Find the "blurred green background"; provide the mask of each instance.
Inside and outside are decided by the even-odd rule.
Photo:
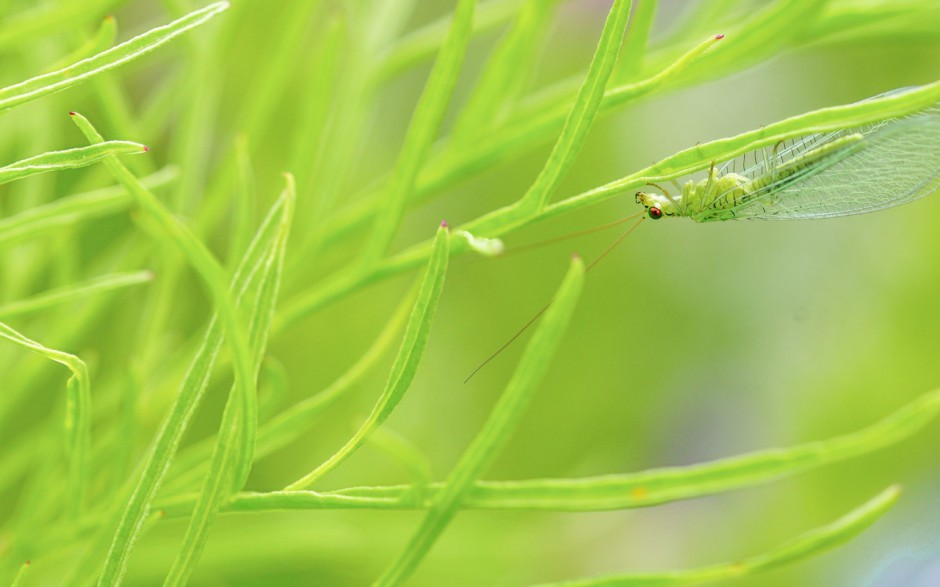
[[[695,463],[760,449],[824,439],[860,429],[940,384],[940,196],[863,216],[804,222],[646,223],[590,274],[575,320],[525,421],[486,479],[589,476]],[[940,586],[940,422],[893,448],[757,488],[642,510],[580,514],[466,511],[459,515],[409,585],[519,585],[622,571],[686,568],[755,555],[841,515],[893,482],[904,485],[902,500],[885,518],[848,545],[800,564],[733,583],[742,586]],[[599,120],[558,196],[568,196],[612,180],[698,142],[737,134],[802,112],[940,79],[940,34],[904,34],[796,47],[730,76],[656,95]],[[473,438],[504,386],[524,345],[516,343],[465,385],[462,378],[552,297],[573,249],[592,260],[616,237],[609,231],[503,258],[463,257],[453,260],[422,365],[408,395],[386,425],[421,448],[442,479]],[[420,512],[336,511],[223,516],[216,524],[195,585],[359,585],[370,583],[397,554],[422,517]],[[285,366],[290,386],[284,407],[326,387],[367,349],[415,277],[411,274],[369,287],[307,318],[272,341],[270,353]],[[290,3],[236,2],[224,16],[236,22],[218,92],[198,127],[213,136],[213,150],[201,154],[206,179],[239,129],[238,102],[270,57]],[[533,180],[550,148],[541,144],[520,158],[489,170],[409,212],[395,248],[427,239],[442,217],[455,226],[515,200]],[[310,470],[339,448],[369,410],[386,380],[389,356],[348,397],[330,410],[306,437],[255,464],[248,490],[275,490]],[[338,205],[342,206],[391,168],[430,64],[424,64],[390,80],[377,94],[377,108]],[[610,3],[605,1],[563,1],[533,78],[535,88],[582,73],[588,64]],[[81,142],[63,115],[76,108],[94,120],[103,118],[88,86],[28,106],[0,120],[3,156]],[[306,63],[278,110],[249,140],[262,207],[276,197],[287,150],[313,63]],[[114,320],[82,342],[78,354],[95,357],[98,383],[117,380],[133,347],[124,320],[141,312],[136,294],[123,294],[114,301]],[[198,33],[119,72],[131,98],[142,102],[171,75],[179,76],[174,98],[182,104],[197,89],[185,70],[185,43],[200,41]],[[184,520],[157,523],[143,538],[131,563],[127,585],[159,583],[183,534]],[[322,489],[408,482],[407,472],[380,450],[367,446],[322,483]],[[508,248],[598,225],[637,211],[630,196],[507,235]],[[187,276],[164,338],[167,349],[201,332],[208,309],[194,276]],[[38,72],[70,45],[69,36],[35,40],[37,51],[4,58],[3,86]],[[182,3],[132,0],[112,6],[124,37],[157,24]],[[4,250],[3,295],[39,288],[44,278],[21,268],[42,243]],[[283,299],[349,260],[343,249],[329,249],[324,262],[294,258],[296,278],[287,282]],[[77,231],[85,257],[92,257],[129,226],[122,217]],[[701,3],[660,0],[651,43],[653,47]],[[465,97],[501,29],[476,37],[455,98]],[[223,381],[213,387],[187,443],[214,433],[227,388]],[[147,142],[160,163],[190,164],[173,159],[178,120],[170,119],[159,136],[114,137]],[[141,399],[143,429],[154,430],[171,398],[172,385]],[[405,30],[417,29],[452,10],[454,2],[418,1]],[[324,2],[308,32],[313,47],[331,10],[344,15],[340,2]],[[710,34],[722,33],[761,1],[712,25],[697,23]],[[7,369],[27,361],[19,351],[0,348]],[[29,206],[27,198],[4,201],[4,215]],[[35,287],[14,284],[26,272]],[[11,12],[31,2],[4,2]],[[72,175],[54,180],[66,191]],[[28,418],[5,431],[28,429]],[[862,11],[875,2],[847,2]],[[223,234],[212,244],[224,253]]]

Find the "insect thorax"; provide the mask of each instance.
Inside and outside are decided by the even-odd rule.
[[[734,217],[734,208],[739,205],[751,192],[751,180],[744,176],[734,173],[728,173],[719,177],[716,172],[709,177],[696,183],[688,182],[683,188],[683,201],[686,215],[699,222],[730,219]]]

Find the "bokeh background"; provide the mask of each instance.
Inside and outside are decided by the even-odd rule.
[[[646,223],[591,273],[572,326],[518,432],[486,477],[492,479],[587,476],[681,465],[837,436],[869,425],[940,383],[940,196],[874,214],[807,222]],[[757,488],[642,510],[581,514],[461,512],[410,583],[417,586],[520,585],[614,572],[688,568],[757,554],[838,517],[894,482],[904,485],[902,500],[884,519],[847,545],[820,557],[733,584],[744,586],[834,585],[887,587],[940,585],[940,422],[912,438],[882,451]],[[855,101],[891,89],[940,80],[940,34],[905,34],[794,47],[733,75],[663,93],[599,119],[558,197],[571,195],[620,177],[695,143],[728,136],[819,107]],[[524,345],[516,343],[465,385],[465,375],[551,298],[574,250],[591,260],[616,237],[608,231],[498,259],[463,257],[453,260],[424,359],[411,389],[386,426],[421,449],[442,479],[472,440],[508,379]],[[194,585],[359,585],[371,582],[401,549],[423,516],[420,512],[336,511],[224,516],[218,521]],[[288,374],[286,406],[326,387],[367,349],[416,276],[410,273],[357,292],[280,334],[269,348]],[[237,1],[223,19],[238,19],[220,89],[198,127],[213,136],[213,150],[199,155],[207,179],[238,129],[239,98],[271,57],[288,3]],[[442,217],[457,225],[515,200],[535,177],[550,147],[545,144],[461,184],[410,212],[394,246],[400,248],[427,238]],[[272,490],[292,481],[332,454],[358,425],[383,387],[390,356],[303,438],[255,465],[248,489]],[[425,63],[394,78],[382,88],[340,207],[390,169],[430,65]],[[609,7],[607,0],[563,1],[531,83],[539,88],[585,71]],[[298,71],[295,84],[249,142],[263,206],[277,195],[286,146],[299,131],[294,117],[315,62]],[[9,130],[39,119],[38,138],[0,139],[7,153],[31,144],[81,143],[63,114],[77,108],[94,120],[100,107],[87,87],[27,106],[1,122]],[[119,78],[131,97],[145,103],[151,88],[176,74],[178,102],[199,90],[185,73],[186,48],[180,42],[122,70]],[[183,521],[158,522],[143,538],[132,561],[127,585],[150,585],[161,581],[185,528]],[[508,249],[604,223],[636,211],[630,196],[507,235]],[[98,381],[115,381],[123,363],[107,349],[132,344],[120,319],[142,312],[135,294],[115,298],[115,321],[84,340],[80,349],[97,356]],[[407,473],[383,452],[368,445],[322,483],[322,488],[407,482]],[[200,332],[209,309],[193,276],[181,285],[167,341],[184,341]],[[186,2],[130,0],[112,6],[125,37],[161,22]],[[704,1],[660,0],[651,42],[654,46]],[[330,249],[326,261],[292,259],[306,274],[286,286],[283,298],[349,260],[342,249]],[[455,99],[466,96],[500,29],[475,38]],[[162,136],[118,137],[146,142],[160,163],[191,164],[174,159],[174,138],[189,127],[165,123]],[[108,246],[108,236],[128,230],[126,219],[111,219],[79,232],[87,257]],[[187,443],[213,433],[227,386],[214,385]],[[9,59],[17,73],[50,63],[69,42],[45,38],[34,43],[44,51]],[[172,386],[141,398],[142,427],[153,430],[172,396]],[[420,0],[405,28],[413,31],[451,11],[454,2]],[[708,33],[716,35],[765,3],[755,1],[717,21]],[[23,247],[2,252],[8,265],[34,250]],[[0,347],[6,366],[24,361],[21,353]],[[325,28],[321,21],[310,21],[310,47]],[[14,269],[6,269],[4,291],[12,297]],[[343,3],[323,1],[317,19]],[[874,2],[844,0],[863,11]],[[212,234],[217,251],[224,251],[223,236]],[[20,78],[0,72],[4,86]],[[10,422],[7,434],[29,426]],[[12,200],[6,213],[28,203]],[[1,2],[14,9],[30,2]]]

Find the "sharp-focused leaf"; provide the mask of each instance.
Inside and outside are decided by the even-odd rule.
[[[167,25],[159,27],[92,57],[83,60],[63,69],[36,77],[0,90],[0,112],[41,97],[67,88],[100,73],[115,68],[156,48],[190,29],[199,26],[227,8],[229,2],[219,2],[193,12]]]
[[[0,184],[6,183],[31,176],[48,172],[85,167],[99,162],[112,155],[127,154],[142,154],[149,149],[145,146],[137,143],[126,141],[109,141],[94,145],[61,151],[49,152],[22,160],[0,168]]]

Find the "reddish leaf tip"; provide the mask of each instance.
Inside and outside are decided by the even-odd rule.
[[[578,252],[573,252],[571,256],[572,260],[580,260],[581,258],[581,257]]]
[[[720,40],[724,38],[726,36],[723,34],[719,34],[715,36],[715,40]]]
[[[70,111],[69,114],[69,116],[75,116],[77,113],[73,111]]]
[[[446,220],[442,220],[440,226],[443,228],[448,228],[449,225],[448,224]]]
[[[148,146],[144,146],[143,149],[144,152],[149,152],[150,148]]]

